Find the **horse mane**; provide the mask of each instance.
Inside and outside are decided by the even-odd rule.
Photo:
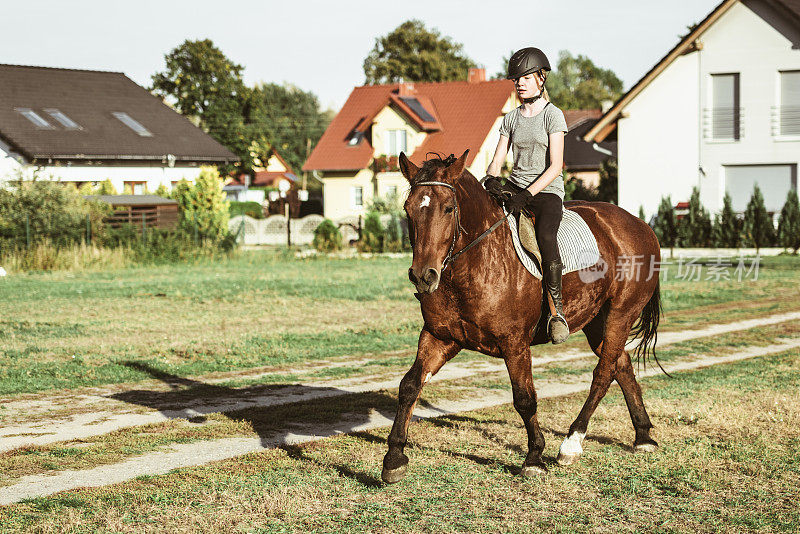
[[[428,152],[426,155],[426,159],[419,171],[413,178],[410,183],[412,187],[420,182],[429,181],[435,176],[437,170],[446,168],[453,164],[456,160],[456,157],[452,154],[443,159],[440,153],[433,152]]]

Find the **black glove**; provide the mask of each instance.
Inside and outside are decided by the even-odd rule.
[[[496,199],[500,198],[503,191],[503,187],[500,178],[490,175],[486,175],[483,180],[483,184],[486,190],[490,195]]]
[[[512,213],[517,213],[526,208],[529,202],[533,200],[533,196],[528,189],[522,189],[521,191],[515,194],[505,201],[505,206],[508,211]]]

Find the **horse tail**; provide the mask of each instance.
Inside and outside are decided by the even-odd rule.
[[[656,355],[657,330],[663,310],[660,293],[660,280],[658,280],[655,289],[649,300],[642,310],[639,318],[633,328],[631,335],[634,340],[638,338],[641,339],[633,351],[638,363],[644,362],[645,367],[648,356],[651,355],[664,374],[671,377],[664,369],[661,365]]]

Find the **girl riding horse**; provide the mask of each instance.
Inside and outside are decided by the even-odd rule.
[[[492,161],[487,170],[484,185],[493,196],[500,197],[508,190],[513,196],[506,195],[504,204],[510,212],[530,211],[535,217],[535,230],[542,257],[542,267],[544,286],[552,299],[556,313],[548,320],[548,332],[553,343],[561,343],[567,340],[569,330],[563,311],[562,288],[562,263],[556,238],[562,217],[564,191],[564,183],[561,174],[563,166],[564,134],[567,128],[563,112],[545,98],[544,89],[547,74],[551,69],[548,59],[540,49],[531,47],[521,49],[512,55],[508,63],[507,78],[513,80],[522,105],[505,115],[500,130],[500,138]],[[508,152],[509,146],[513,147],[513,167],[507,185],[503,187],[498,177]]]

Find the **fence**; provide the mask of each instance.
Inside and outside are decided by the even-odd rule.
[[[314,235],[314,231],[324,219],[321,215],[312,214],[298,219],[291,219],[289,228],[287,233],[287,217],[280,215],[273,215],[263,219],[255,219],[245,215],[232,217],[229,222],[229,229],[231,233],[240,235],[240,243],[247,245],[286,245],[290,236],[292,245],[308,245],[312,243]],[[362,220],[358,217],[350,217],[335,221],[341,232],[345,243],[358,240]]]

